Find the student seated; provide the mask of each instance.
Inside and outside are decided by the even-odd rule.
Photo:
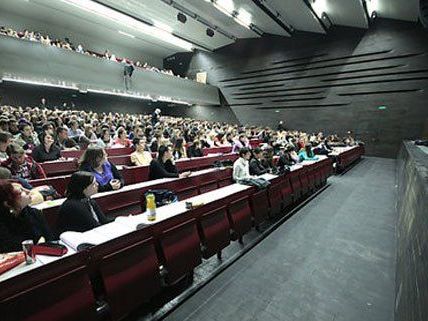
[[[268,172],[268,169],[263,166],[261,161],[263,157],[261,148],[255,148],[253,152],[253,156],[250,161],[249,164],[249,169],[250,175],[260,175],[264,174]]]
[[[33,150],[36,146],[40,144],[39,140],[36,133],[35,133],[31,124],[24,122],[19,125],[20,134],[18,134],[17,138],[16,136],[15,143],[24,148],[24,150]]]
[[[111,220],[105,216],[95,201],[90,197],[98,192],[98,184],[93,174],[91,173],[79,171],[73,174],[68,185],[66,195],[67,198],[61,206],[59,211],[58,224],[59,232],[70,231],[84,232],[96,227],[110,222]]]
[[[6,152],[7,146],[11,143],[12,135],[8,132],[0,132],[0,162],[6,161],[8,157],[7,153]]]
[[[180,177],[181,178],[190,176],[191,172],[186,172],[179,174],[177,169],[172,162],[172,155],[170,147],[161,145],[159,148],[158,154],[158,158],[151,161],[150,166],[150,180],[158,179],[163,178],[176,178]]]
[[[187,156],[190,158],[199,157],[203,157],[203,153],[202,151],[200,142],[197,140],[195,140],[187,150]]]
[[[240,180],[245,179],[252,178],[249,171],[249,160],[251,156],[251,152],[248,148],[244,147],[239,150],[239,158],[234,162],[233,167],[233,179],[235,182],[239,182]]]
[[[14,178],[19,178],[27,180],[31,180],[35,179],[46,178],[46,175],[42,167],[37,163],[30,157],[26,155],[23,148],[16,144],[12,143],[7,148],[7,153],[9,157],[6,161],[1,163],[1,166],[8,168],[11,172]]]
[[[298,155],[301,161],[309,160],[314,161],[318,160],[318,156],[317,158],[312,150],[312,148],[311,144],[306,144],[304,149],[301,150]]]
[[[54,238],[42,214],[39,210],[27,206],[31,203],[31,198],[27,191],[21,189],[17,186],[13,186],[12,183],[5,180],[0,180],[0,253],[18,251],[22,251],[22,242],[26,240],[33,240],[34,244],[46,241],[52,241]]]
[[[294,151],[294,147],[291,145],[287,145],[283,150],[281,147],[281,149],[277,165],[278,170],[280,173],[285,171],[288,167],[292,166],[298,162],[291,156],[291,152]]]
[[[133,145],[135,149],[135,152],[131,153],[130,157],[131,159],[132,164],[136,165],[137,166],[149,166],[151,161],[152,161],[152,156],[150,152],[146,151],[146,140],[138,137],[133,138]]]
[[[111,191],[112,190],[117,190],[124,186],[124,180],[122,176],[117,169],[115,165],[109,162],[107,158],[107,154],[104,149],[97,147],[89,147],[84,153],[81,158],[79,170],[89,172],[93,174],[99,186],[98,189],[99,192]]]
[[[41,162],[52,161],[57,160],[61,158],[60,148],[53,143],[55,143],[54,139],[52,135],[48,133],[43,133],[40,138],[42,143],[34,148],[32,155],[33,159],[37,162]]]

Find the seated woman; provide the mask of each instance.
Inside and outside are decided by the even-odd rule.
[[[124,186],[124,180],[114,164],[110,163],[107,158],[107,154],[104,149],[97,147],[89,147],[84,153],[81,158],[79,170],[89,172],[93,174],[99,186],[98,189],[99,192],[109,191],[113,190],[117,190]]]
[[[200,142],[198,140],[194,140],[196,141],[193,141],[187,150],[187,154],[189,158],[199,157],[203,157],[203,151],[202,151]]]
[[[117,133],[117,137],[114,142],[113,148],[127,148],[131,146],[131,143],[127,136],[126,130],[122,127],[118,129]]]
[[[187,158],[187,154],[184,146],[184,142],[183,138],[178,138],[175,142],[173,149],[173,153],[174,159]]]
[[[13,143],[7,147],[7,153],[9,157],[6,161],[1,163],[1,166],[8,168],[11,172],[13,178],[29,180],[44,178],[46,178],[46,175],[42,167],[37,163],[30,157],[26,155],[24,149],[18,145]]]
[[[309,160],[314,161],[318,160],[318,156],[317,158],[312,150],[312,145],[310,144],[306,144],[304,149],[301,150],[298,155],[301,161]]]
[[[68,185],[66,195],[67,198],[60,208],[58,222],[58,229],[60,233],[67,231],[72,231],[83,232],[112,221],[105,216],[97,204],[92,198],[90,197],[98,192],[98,184],[93,174],[80,171],[73,174]]]
[[[12,183],[5,180],[0,180],[0,253],[2,253],[22,250],[22,241],[32,239],[35,244],[46,241],[52,241],[54,237],[43,217],[39,210],[29,207],[31,200],[30,195],[24,190],[12,185]]]
[[[171,149],[167,146],[160,146],[158,153],[158,158],[151,161],[150,166],[150,178],[151,180],[163,178],[177,178],[188,177],[190,174],[190,172],[186,172],[179,174],[177,169],[172,162],[172,156]]]
[[[54,138],[51,134],[47,133],[42,133],[41,138],[42,143],[34,148],[32,155],[33,159],[37,162],[41,162],[57,160],[61,158],[60,148],[54,144],[55,142]]]
[[[292,145],[288,145],[284,148],[281,148],[278,161],[277,164],[278,171],[281,173],[285,172],[290,169],[288,167],[292,166],[298,162],[296,160],[292,158],[291,153],[293,150],[294,152],[294,148]]]
[[[146,151],[146,143],[145,138],[143,139],[136,137],[133,140],[133,145],[136,150],[130,155],[131,161],[134,165],[139,166],[148,166],[152,160],[152,156],[150,152]]]
[[[101,131],[101,136],[97,141],[96,146],[102,148],[111,148],[111,147],[114,143],[113,139],[111,138],[110,131],[108,128],[103,128]]]

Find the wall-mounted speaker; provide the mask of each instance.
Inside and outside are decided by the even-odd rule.
[[[207,28],[206,32],[207,36],[212,37],[214,36],[214,31],[212,29],[208,28]]]
[[[187,19],[186,15],[185,15],[180,12],[177,15],[177,20],[184,24],[185,22],[186,24]]]

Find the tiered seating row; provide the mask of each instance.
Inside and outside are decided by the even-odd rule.
[[[55,176],[44,179],[31,180],[30,183],[32,186],[51,185],[56,189],[59,194],[64,195],[70,178],[70,174],[76,171],[78,167],[76,159],[71,161],[51,162],[46,162],[41,164],[49,176]],[[187,171],[193,171],[211,167],[216,161],[222,161],[229,160],[234,161],[238,158],[237,154],[225,154],[221,155],[211,156],[189,159],[183,159],[176,162],[176,166],[180,172]],[[147,181],[149,178],[149,166],[124,166],[119,169],[124,178],[126,185]],[[60,173],[67,173],[67,175],[56,176]],[[129,158],[129,155],[125,156],[116,156],[121,158],[125,157]],[[108,160],[115,162],[113,157]]]
[[[360,159],[362,155],[364,155],[365,151],[364,146],[356,146],[356,147],[349,149],[339,153],[338,155],[335,155],[336,161],[336,169],[339,173],[343,171],[350,166],[355,162]]]
[[[4,281],[0,290],[0,303],[5,320],[74,320],[96,320],[96,301],[106,300],[113,320],[119,320],[140,305],[154,297],[161,292],[164,285],[171,285],[185,277],[206,258],[218,254],[235,239],[242,241],[242,236],[270,216],[284,214],[283,209],[311,193],[315,189],[325,183],[332,170],[332,164],[330,158],[304,166],[296,166],[291,173],[284,176],[264,175],[272,182],[268,189],[258,191],[253,187],[234,184],[188,199],[194,203],[203,201],[204,205],[195,209],[186,209],[184,201],[159,208],[156,223],[149,222],[144,214],[124,218],[122,223],[117,219],[113,224],[128,224],[131,230],[141,223],[147,224],[145,227],[98,245],[84,252],[67,257]],[[93,290],[90,283],[95,275],[97,282],[92,282]],[[15,309],[23,302],[22,309]]]

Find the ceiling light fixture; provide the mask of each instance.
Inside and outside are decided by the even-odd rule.
[[[252,15],[246,10],[242,8],[241,8],[237,11],[236,12],[234,4],[232,0],[214,0],[212,1],[211,1],[214,7],[226,15],[232,18],[239,24],[250,30],[254,30],[250,27],[252,27]]]
[[[369,17],[373,17],[374,14],[376,17],[378,10],[379,12],[379,0],[366,0],[366,4]]]
[[[132,38],[137,38],[133,35],[119,30],[118,33],[125,36]]]
[[[3,76],[2,81],[3,81],[19,83],[27,84],[31,85],[42,86],[60,88],[64,89],[79,90],[78,86],[72,85],[62,84],[58,84],[47,82],[37,81],[25,79],[18,78],[4,77]]]
[[[132,29],[153,37],[157,38],[162,41],[183,49],[191,52],[194,46],[190,43],[158,27],[149,25],[129,16],[93,1],[85,0],[60,0],[63,2],[96,15],[103,17]]]
[[[328,8],[327,1],[325,0],[312,0],[311,5],[312,8],[319,18],[322,18],[323,14],[324,13],[328,13]]]

